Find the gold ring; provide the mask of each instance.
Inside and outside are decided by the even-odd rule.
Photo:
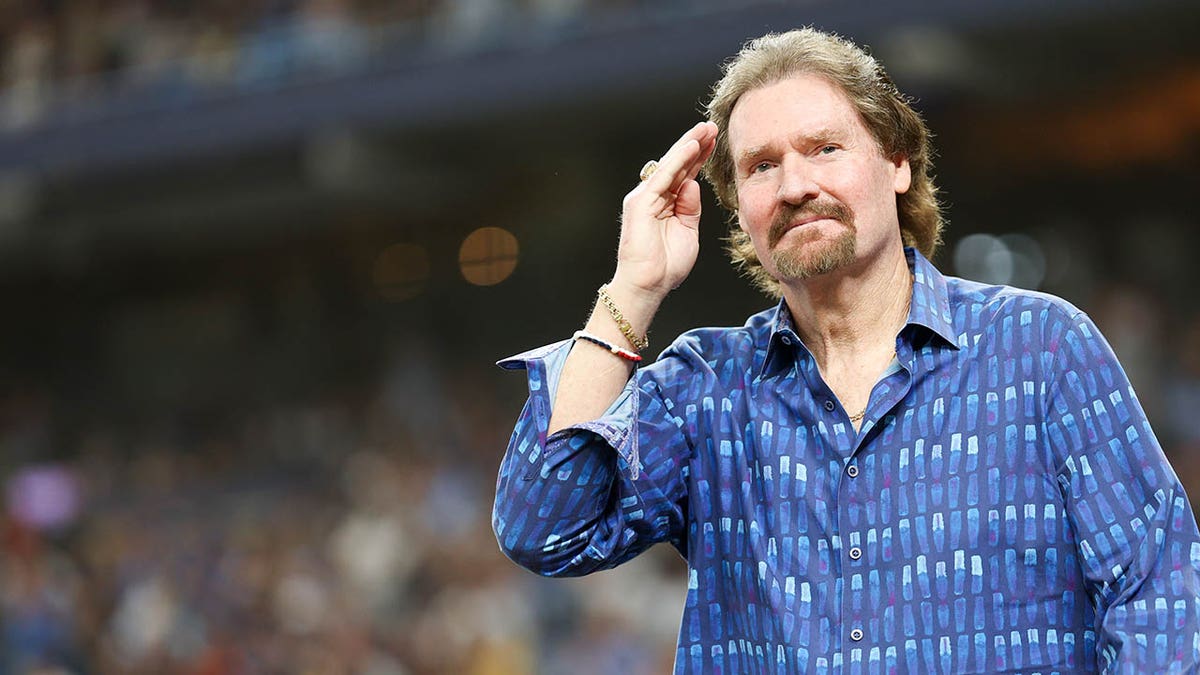
[[[658,162],[655,160],[650,160],[644,164],[640,171],[639,175],[640,181],[646,181],[656,172],[659,166]]]

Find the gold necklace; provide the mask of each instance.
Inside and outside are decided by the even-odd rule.
[[[856,423],[863,419],[869,405],[869,401],[868,406],[864,406],[864,408],[859,412],[855,414],[849,415],[849,419],[852,423]],[[892,359],[898,358],[897,352],[893,351]]]
[[[849,419],[852,423],[856,423],[862,420],[866,412],[869,405],[869,400],[867,405],[859,412],[855,414],[849,415]],[[912,293],[912,288],[910,285],[910,291],[908,299],[906,303],[906,308],[904,312],[906,319],[911,309]],[[915,273],[914,275],[910,269],[910,284],[915,287]],[[892,360],[898,357],[897,351],[894,351],[892,356]]]

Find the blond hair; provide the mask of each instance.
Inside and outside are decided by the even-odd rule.
[[[747,42],[736,56],[725,65],[706,109],[708,119],[717,124],[719,130],[715,150],[704,168],[704,176],[713,187],[720,203],[732,213],[728,249],[734,263],[766,293],[779,298],[780,284],[765,271],[748,236],[737,225],[737,199],[734,164],[727,131],[732,110],[742,95],[794,75],[809,74],[825,78],[844,92],[887,158],[907,158],[912,176],[910,190],[896,197],[899,225],[904,245],[915,247],[927,257],[932,257],[941,241],[943,218],[932,174],[931,133],[907,96],[899,92],[881,65],[863,49],[841,37],[808,27],[779,34],[768,34]]]

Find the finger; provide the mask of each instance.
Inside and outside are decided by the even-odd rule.
[[[626,197],[623,211],[629,214],[629,209],[656,214],[657,218],[673,214],[673,203],[677,198],[677,194],[684,182],[695,177],[709,154],[717,136],[717,126],[710,122],[700,122],[690,129],[676,142],[658,162],[658,168],[652,176],[638,184]]]
[[[688,142],[693,140],[703,146],[709,137],[715,135],[712,131],[716,126],[709,122],[699,122],[683,134],[660,159],[660,162],[669,158],[672,152],[676,152],[685,146]]]
[[[676,154],[668,164],[659,168],[665,168],[664,177],[669,180],[668,191],[673,193],[677,190],[685,179],[687,174],[695,163],[696,158],[702,153],[703,148],[702,144],[694,139],[690,139],[683,146],[677,149]]]
[[[686,147],[686,154],[680,154],[684,162],[683,171],[676,171],[669,189],[672,194],[677,194],[682,186],[688,181],[696,178],[711,154],[715,148],[717,133],[717,126],[710,122],[703,122],[694,127],[685,137],[695,139],[698,144],[698,152],[692,153],[690,147]],[[680,149],[681,153],[685,151],[684,147]]]
[[[672,199],[694,157],[700,153],[700,148],[696,141],[689,139],[679,146],[673,146],[671,150],[658,161],[654,173],[635,187],[629,196],[640,196],[639,201],[648,205],[652,203],[661,206],[662,202]]]
[[[715,135],[701,145],[700,152],[690,165],[686,174],[685,180],[695,180],[699,173],[715,149],[716,143]]]
[[[687,168],[707,139],[715,125],[702,121],[690,129],[658,160],[658,170],[646,182],[646,190],[660,194],[673,194],[682,182],[683,177],[686,173],[681,174],[679,170]]]

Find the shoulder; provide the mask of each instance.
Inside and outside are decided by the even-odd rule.
[[[777,311],[773,308],[751,315],[741,327],[705,327],[692,329],[678,336],[667,351],[683,351],[711,357],[744,353],[758,344],[765,345],[770,336]]]
[[[689,365],[707,369],[715,369],[722,363],[736,362],[749,366],[759,359],[766,348],[773,330],[776,314],[776,307],[751,315],[741,327],[703,327],[690,330],[678,336],[661,354],[656,363],[673,362],[676,367]]]
[[[1087,316],[1081,310],[1067,300],[1051,294],[1001,285],[991,285],[959,278],[946,276],[949,303],[956,322],[964,332],[987,327],[996,326],[998,322],[1014,322],[1026,326],[1032,325],[1042,329],[1060,326],[1074,325]]]
[[[1117,359],[1100,330],[1086,313],[1067,300],[1051,294],[1003,286],[986,284],[948,277],[948,285],[956,326],[966,345],[976,345],[982,350],[1012,357],[1024,354],[1035,355],[1046,375],[1056,373],[1067,363],[1099,365],[1116,363]]]

